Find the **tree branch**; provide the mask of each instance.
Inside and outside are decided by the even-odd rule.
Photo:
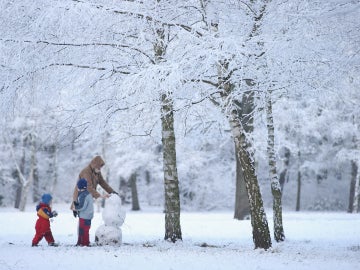
[[[42,68],[43,69],[48,68],[46,67],[59,66],[64,66],[80,68],[87,69],[91,69],[95,70],[104,71],[108,70],[113,72],[114,73],[118,73],[127,75],[131,74],[131,72],[118,70],[116,69],[111,69],[104,67],[99,67],[86,65],[82,65],[70,63],[55,63],[51,64]]]
[[[117,48],[125,48],[136,51],[143,55],[147,57],[152,64],[156,64],[155,63],[151,56],[139,49],[126,44],[106,43],[100,43],[96,42],[92,43],[76,43],[58,42],[54,42],[43,40],[39,40],[35,41],[31,40],[26,40],[6,39],[1,39],[0,37],[0,41],[6,42],[23,43],[38,44],[42,44],[56,46],[80,47],[85,47],[92,46],[96,47],[97,46],[101,46]]]

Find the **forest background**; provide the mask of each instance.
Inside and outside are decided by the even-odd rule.
[[[359,1],[241,1],[209,0],[163,1],[27,0],[23,1],[0,1],[0,111],[1,115],[0,158],[0,205],[24,209],[28,203],[37,202],[43,192],[52,192],[56,202],[70,202],[73,188],[80,171],[96,155],[101,155],[107,164],[102,172],[112,187],[119,191],[124,201],[130,203],[136,190],[140,206],[163,207],[164,191],[162,130],[163,96],[172,97],[180,202],[183,210],[211,210],[234,209],[237,174],[234,141],[227,117],[229,99],[234,102],[252,97],[251,111],[245,115],[252,132],[247,132],[265,205],[271,208],[272,202],[269,175],[268,130],[266,108],[269,95],[272,101],[277,172],[283,188],[282,201],[284,209],[311,210],[358,211],[359,191],[359,164],[360,44]],[[235,90],[225,99],[217,82],[225,68],[227,80]]]

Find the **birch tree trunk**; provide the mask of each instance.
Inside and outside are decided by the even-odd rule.
[[[182,235],[180,221],[180,204],[179,189],[176,154],[176,144],[174,126],[173,103],[171,92],[162,93],[161,98],[161,113],[162,133],[163,155],[164,186],[165,194],[165,240],[170,240],[175,243],[178,240],[182,240]],[[165,51],[165,32],[163,26],[156,29],[157,40],[154,45],[155,61],[158,64],[164,61]]]
[[[267,120],[268,140],[268,144],[267,149],[268,155],[269,169],[271,185],[271,189],[273,197],[273,211],[274,233],[274,237],[277,242],[284,241],[285,237],[283,226],[282,217],[282,203],[281,201],[282,195],[280,183],[278,179],[277,172],[275,150],[274,125],[273,120],[272,107],[271,92],[266,92],[266,112]]]
[[[167,94],[162,94],[162,115],[161,119],[162,125],[163,159],[164,173],[165,195],[165,240],[170,240],[175,243],[178,240],[182,240],[182,235],[180,223],[180,205],[179,190],[176,157],[175,136],[173,124],[174,124],[172,100],[168,96]]]
[[[229,116],[229,120],[232,132],[238,152],[237,153],[244,175],[245,183],[249,199],[251,220],[253,237],[255,248],[260,248],[267,249],[271,247],[271,239],[267,220],[264,208],[255,168],[254,160],[250,151],[249,144],[247,140],[246,135],[235,112],[232,112]]]

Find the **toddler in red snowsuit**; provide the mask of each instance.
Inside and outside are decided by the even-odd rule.
[[[57,245],[54,240],[50,227],[50,218],[58,216],[56,211],[52,211],[50,205],[51,205],[52,197],[50,194],[43,194],[42,197],[41,201],[36,207],[36,208],[38,219],[35,226],[36,233],[32,241],[32,246],[37,246],[40,241],[44,237],[50,246],[57,246]]]

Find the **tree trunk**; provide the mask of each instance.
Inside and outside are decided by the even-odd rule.
[[[23,183],[21,191],[21,195],[20,199],[19,210],[23,212],[24,211],[25,211],[27,199],[27,197],[30,187],[30,185],[32,181],[33,176],[32,175],[33,171],[31,169],[31,175],[29,176],[30,178]]]
[[[349,201],[348,212],[350,213],[355,213],[359,212],[360,208],[359,206],[360,202],[360,181],[359,168],[357,162],[353,160],[352,162],[351,160],[351,165],[352,169],[350,187]]]
[[[22,185],[21,182],[20,177],[17,170],[15,168],[12,173],[12,177],[16,180],[15,189],[16,190],[15,195],[14,208],[19,209],[21,198]]]
[[[35,145],[31,146],[34,150],[34,153],[32,154],[31,161],[33,168],[32,178],[33,180],[33,202],[38,202],[41,197],[41,193],[39,180],[37,163],[36,150],[36,140],[32,138],[31,143]],[[35,187],[37,185],[36,189]],[[36,183],[36,185],[34,184]]]
[[[356,178],[354,192],[354,196],[353,209],[352,213],[358,213],[360,209],[359,205],[360,201],[360,181],[359,168],[357,165]]]
[[[170,92],[161,93],[161,112],[162,134],[163,156],[164,185],[165,195],[165,240],[170,240],[175,243],[178,240],[182,240],[182,235],[180,223],[180,204],[179,189],[176,154],[176,144],[174,126],[173,103],[170,90]],[[165,50],[166,50],[165,41],[165,29],[161,26],[155,29],[156,38],[156,42],[154,43],[155,61],[158,64],[164,62]]]
[[[241,168],[240,161],[235,153],[236,159],[236,184],[235,205],[235,209],[234,218],[241,220],[249,216],[250,214],[250,208],[248,196],[246,190],[245,182],[243,172]],[[249,133],[253,133],[253,114],[255,106],[254,103],[254,95],[253,91],[248,91],[243,94],[241,103],[235,102],[239,116],[241,120],[245,132]],[[247,84],[249,87],[253,86],[253,81],[247,80]]]
[[[52,180],[52,184],[50,188],[50,192],[53,193],[56,189],[56,188],[58,181],[58,156],[57,139],[56,142],[50,146],[50,151],[49,149],[51,163],[49,167],[49,175],[51,175],[53,179]]]
[[[301,193],[301,173],[302,172],[298,171],[297,184],[297,192],[296,207],[296,211],[300,211],[300,207]]]
[[[359,213],[360,211],[360,179],[358,176],[356,186],[356,194],[355,198],[357,198],[357,200],[353,202],[357,204],[355,205],[354,206],[354,211],[352,212],[357,213]]]
[[[25,169],[25,158],[26,160],[25,151],[25,141],[23,138],[22,145],[22,156],[20,161],[20,165],[18,165],[16,160],[14,151],[13,150],[15,146],[16,148],[16,143],[15,139],[13,143],[11,146],[11,150],[12,156],[16,166],[16,168],[13,172],[13,176],[16,180],[16,192],[15,203],[14,208],[19,209],[20,207],[21,200],[22,196],[23,183],[21,178],[24,173]]]
[[[173,125],[174,121],[173,114],[173,108],[172,99],[166,94],[162,94],[162,115],[161,119],[162,125],[162,135],[164,171],[165,195],[165,240],[170,240],[175,243],[178,240],[182,240],[182,235],[180,223],[180,205],[179,190],[176,157],[176,145],[174,129]]]
[[[39,199],[41,196],[41,190],[39,180],[39,178],[34,176],[33,186],[32,191],[33,189],[32,196],[32,200],[34,203],[39,201]],[[49,177],[50,177],[50,175],[46,176]],[[35,170],[34,173],[35,174],[36,174]]]
[[[274,126],[272,112],[272,107],[271,94],[269,91],[266,95],[266,110],[267,120],[268,140],[268,144],[267,148],[268,156],[269,168],[271,185],[271,189],[273,197],[273,211],[274,233],[274,237],[277,242],[284,241],[285,237],[283,226],[282,217],[282,203],[281,199],[282,195],[281,188],[278,178],[277,173],[276,162],[275,149]]]
[[[124,177],[120,176],[119,187],[119,195],[121,199],[122,204],[124,204],[128,203],[127,196],[128,187],[128,183]]]
[[[296,207],[296,211],[300,211],[300,207],[301,191],[301,172],[299,167],[298,171],[297,182],[297,190]],[[300,150],[298,153],[298,159],[299,161],[297,162],[300,162]]]
[[[356,182],[358,167],[356,161],[352,160],[351,163],[351,176],[350,187],[349,200],[348,209],[348,213],[353,213],[354,205],[355,190]]]
[[[290,149],[286,148],[288,147],[283,147],[283,169],[280,174],[279,179],[280,184],[281,188],[281,192],[283,195],[284,185],[287,180],[288,182],[288,170],[290,159],[291,154]]]
[[[149,171],[147,169],[145,172],[145,179],[146,185],[149,185],[151,181],[151,175]]]
[[[30,162],[30,170],[27,180],[25,176],[25,175],[20,172],[20,177],[22,180],[22,185],[21,198],[19,208],[20,211],[24,211],[26,206],[27,198],[30,187],[34,180],[35,171],[37,171],[36,150],[35,140],[35,136],[31,134],[29,135],[30,143],[30,149],[31,153]]]
[[[135,171],[130,177],[131,194],[132,196],[132,209],[133,211],[137,211],[140,210],[139,199],[138,200],[137,183],[136,185],[137,178],[137,174]]]
[[[249,150],[245,132],[244,131],[241,126],[239,119],[237,119],[236,113],[232,112],[229,118],[230,124],[235,142],[238,150],[237,154],[241,164],[242,169],[244,173],[244,177],[249,199],[250,207],[251,221],[253,232],[253,240],[256,248],[260,248],[267,249],[271,247],[271,239],[267,220],[265,212],[263,205],[263,202],[257,177],[255,171],[255,166],[254,161]]]
[[[235,155],[236,161],[236,184],[235,203],[235,207],[234,218],[240,220],[246,219],[250,214],[250,208],[249,201],[246,189],[245,181],[243,172],[237,155]],[[236,153],[238,152],[237,150]]]

